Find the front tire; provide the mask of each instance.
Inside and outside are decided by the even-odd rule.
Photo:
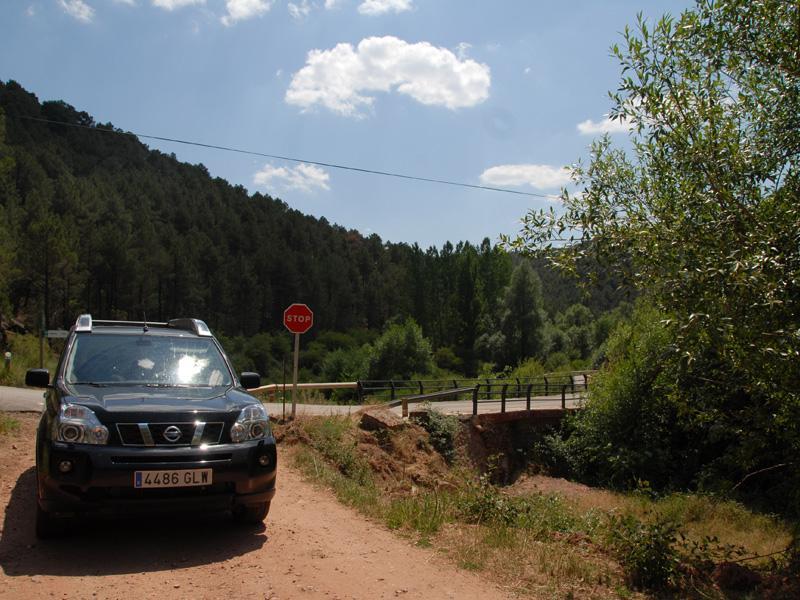
[[[234,509],[233,514],[234,520],[239,523],[248,524],[261,524],[269,513],[271,503],[269,500],[261,503],[250,505],[239,506]]]
[[[41,540],[51,539],[63,536],[67,530],[67,522],[63,519],[54,517],[48,512],[43,510],[37,500],[36,507],[36,518],[35,527],[36,537]]]

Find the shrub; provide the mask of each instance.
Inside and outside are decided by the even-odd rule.
[[[491,484],[489,474],[480,477],[479,481],[468,485],[459,496],[457,502],[458,511],[460,515],[466,522],[480,524],[496,524],[510,526],[516,522],[519,516],[518,506],[513,500],[500,493],[497,487]]]
[[[549,448],[562,464],[567,464],[575,475],[586,482],[625,488],[635,487],[644,481],[657,487],[665,485],[673,474],[675,464],[682,464],[679,455],[683,445],[676,424],[676,408],[668,394],[670,388],[665,383],[667,368],[664,356],[669,344],[669,338],[660,323],[660,314],[644,306],[636,314],[633,321],[617,329],[609,342],[610,364],[594,378],[586,408],[566,423],[567,440],[561,445],[552,439]]]
[[[386,379],[410,379],[414,373],[425,374],[431,373],[433,366],[431,344],[423,335],[421,328],[414,320],[410,318],[403,322],[391,324],[369,349],[368,366],[368,377],[375,380]]]
[[[677,539],[677,528],[675,524],[658,516],[652,523],[644,523],[630,515],[619,517],[612,514],[609,525],[609,542],[621,562],[629,582],[633,587],[657,590],[674,585],[680,558],[675,546]]]
[[[432,409],[428,409],[424,417],[416,417],[415,420],[418,423],[428,432],[431,444],[445,459],[448,463],[452,463],[455,457],[455,441],[459,428],[459,421],[457,416],[444,414]]]

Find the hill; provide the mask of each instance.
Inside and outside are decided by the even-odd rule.
[[[305,302],[315,309],[315,331],[381,330],[391,318],[413,316],[436,347],[451,346],[457,354],[469,353],[480,323],[496,313],[503,290],[507,286],[515,259],[486,240],[479,246],[463,242],[425,250],[414,244],[394,244],[301,213],[280,200],[212,177],[203,165],[187,164],[141,143],[138,139],[60,101],[42,101],[15,82],[0,83],[0,291],[0,314],[37,328],[42,314],[47,327],[69,327],[78,313],[87,312],[108,318],[164,320],[179,315],[202,316],[217,332],[246,336],[280,329],[283,309],[292,302]],[[536,265],[546,286],[543,305],[552,316],[582,298],[574,283]],[[596,314],[618,301],[608,284],[588,301]],[[473,335],[463,340],[465,328]]]

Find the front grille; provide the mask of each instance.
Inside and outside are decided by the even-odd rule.
[[[144,456],[113,456],[110,460],[115,464],[161,464],[184,463],[201,463],[203,464],[215,462],[228,462],[232,459],[232,454],[228,453],[222,454],[210,454],[199,457],[196,455],[178,455]]]
[[[207,423],[203,422],[178,422],[176,423],[118,423],[116,427],[122,445],[129,446],[195,446],[203,444],[218,444],[221,438],[224,426],[222,422]]]

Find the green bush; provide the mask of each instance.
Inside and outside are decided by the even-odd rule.
[[[458,417],[451,415],[446,415],[435,410],[428,408],[424,416],[413,418],[418,423],[428,432],[431,444],[445,459],[448,463],[452,463],[455,457],[455,442],[459,427],[459,422]]]
[[[676,425],[678,416],[675,405],[671,401],[666,380],[670,372],[668,361],[669,337],[660,322],[660,314],[646,307],[640,307],[632,322],[620,326],[609,341],[609,363],[593,380],[587,407],[565,424],[566,441],[551,438],[549,448],[557,463],[568,465],[573,474],[587,482],[621,488],[632,488],[644,481],[655,487],[665,486],[670,480],[677,464],[681,464],[680,430]]]
[[[409,318],[403,322],[391,324],[369,349],[368,364],[367,370],[369,379],[377,380],[394,379],[409,379],[415,374],[429,374],[433,369],[432,351],[430,342],[424,337],[421,328],[414,320]]]
[[[467,522],[471,523],[510,526],[517,522],[520,513],[518,504],[512,499],[500,493],[497,487],[490,483],[489,475],[482,475],[478,483],[469,484],[460,494],[457,501],[457,508],[461,518]]]
[[[677,526],[671,522],[658,517],[651,523],[642,522],[630,515],[619,517],[612,514],[609,525],[609,543],[621,562],[630,585],[639,588],[659,590],[675,584],[680,557],[675,545],[677,541]]]

